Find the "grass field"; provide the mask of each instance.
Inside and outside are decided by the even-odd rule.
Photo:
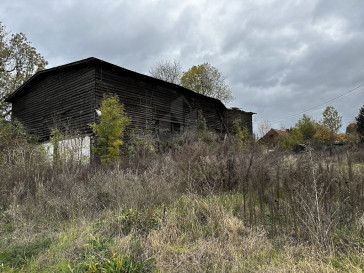
[[[242,148],[233,139],[222,142],[205,143],[200,141],[183,144],[164,154],[140,153],[129,159],[107,166],[93,167],[70,161],[51,166],[34,147],[20,148],[3,159],[0,169],[0,272],[364,272],[364,151],[361,147],[336,149],[331,156],[326,151],[297,154],[275,152],[267,153],[261,147],[254,145]]]

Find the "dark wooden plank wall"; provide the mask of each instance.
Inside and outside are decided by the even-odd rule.
[[[225,119],[227,128],[228,128],[229,133],[233,131],[234,124],[233,124],[235,120],[241,120],[241,127],[242,129],[247,128],[251,134],[252,132],[252,117],[253,113],[245,112],[235,108],[232,109],[227,109],[224,114]]]
[[[88,66],[83,67],[69,68],[66,70],[57,70],[50,73],[45,77],[39,79],[27,87],[19,98],[13,101],[13,118],[17,119],[23,123],[29,129],[30,133],[37,135],[42,140],[48,139],[50,134],[50,130],[56,126],[63,128],[68,127],[72,134],[76,131],[86,134],[92,132],[88,124],[94,122],[95,112],[94,108],[95,96],[94,97],[95,84],[94,79],[95,75],[95,71],[94,67]]]
[[[241,119],[243,125],[252,131],[252,114],[236,109],[226,109],[219,101],[202,96],[179,86],[167,83],[102,62],[88,62],[81,65],[47,72],[44,76],[40,75],[29,84],[19,97],[13,100],[13,118],[17,119],[29,128],[30,132],[36,135],[42,140],[49,139],[50,130],[57,125],[61,127],[68,126],[72,133],[78,131],[84,134],[93,134],[88,124],[98,121],[94,110],[100,107],[104,93],[113,93],[118,95],[132,121],[129,127],[135,134],[140,136],[148,134],[156,135],[164,139],[169,137],[172,132],[176,133],[183,128],[193,127],[196,123],[199,109],[201,110],[210,130],[223,133],[231,131],[234,119]]]
[[[141,76],[129,71],[115,69],[105,66],[100,66],[96,68],[96,105],[100,105],[104,93],[111,93],[118,94],[120,100],[124,105],[127,113],[132,121],[129,128],[133,129],[136,134],[141,135],[147,130],[162,137],[169,134],[174,127],[176,130],[193,126],[195,125],[198,115],[198,110],[202,110],[209,128],[218,132],[225,131],[225,127],[222,121],[223,117],[223,109],[212,100],[202,97],[191,92],[185,92],[183,88],[176,85],[172,85],[150,78]]]

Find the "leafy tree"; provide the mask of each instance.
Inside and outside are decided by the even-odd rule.
[[[289,134],[283,136],[279,136],[277,142],[279,147],[285,150],[289,150],[293,149],[298,146],[297,145],[311,141],[313,139],[316,132],[316,128],[315,121],[310,117],[306,115],[303,115],[301,119],[300,118],[294,127],[290,128],[289,133]]]
[[[334,107],[330,106],[328,106],[323,113],[323,117],[322,124],[323,125],[330,131],[330,136],[331,140],[333,140],[341,127],[342,127],[342,118],[335,109]]]
[[[47,64],[43,56],[40,55],[27,39],[24,33],[11,34],[7,32],[5,27],[0,21],[0,116],[7,117],[11,111],[10,105],[4,101],[7,96],[16,89],[36,72],[43,69]]]
[[[4,118],[0,116],[0,167],[8,158],[7,156],[11,154],[14,156],[16,155],[15,151],[19,151],[23,152],[28,150],[28,148],[34,147],[35,144],[37,144],[37,139],[33,136],[27,133],[25,127],[19,122],[15,120],[9,121]]]
[[[97,142],[98,146],[93,148],[94,152],[95,152],[101,156],[101,162],[106,163],[110,162],[114,159],[119,156],[120,152],[120,147],[123,143],[123,140],[122,140],[125,128],[130,122],[130,120],[125,113],[123,105],[119,101],[117,95],[104,95],[104,96],[100,110],[101,111],[100,124],[91,124],[90,126],[94,131],[97,136]]]
[[[26,142],[28,137],[24,128],[21,123],[15,121],[13,122],[8,121],[1,117],[0,118],[0,152],[4,151],[9,148],[10,148],[19,144],[19,143]]]
[[[280,148],[286,150],[290,150],[296,147],[297,145],[302,143],[303,141],[303,137],[301,132],[295,127],[291,128],[290,127],[289,134],[285,135],[282,135],[278,136],[277,143]]]
[[[312,118],[304,114],[301,119],[299,119],[295,126],[296,129],[298,130],[302,137],[302,141],[305,142],[310,141],[314,136],[316,131],[315,122]]]
[[[359,133],[357,131],[357,127],[356,123],[350,123],[346,128],[346,132],[344,140],[344,142],[351,144],[351,145],[356,144],[360,141]]]
[[[181,79],[181,83],[183,87],[190,89],[198,93],[221,100],[221,101],[226,103],[231,101],[233,98],[230,87],[226,84],[223,76],[219,70],[208,63],[206,63],[196,66],[194,66],[184,73]]]
[[[335,109],[334,107],[330,106],[328,106],[324,111],[322,115],[323,115],[323,119],[316,125],[316,129],[315,138],[319,140],[324,143],[326,143],[330,145],[330,153],[333,144],[336,138],[338,132],[342,125],[342,118]]]
[[[199,139],[206,143],[210,143],[211,141],[211,140],[207,125],[206,120],[203,115],[202,110],[199,110],[198,113],[198,117],[196,121],[196,129]]]
[[[258,124],[258,129],[259,137],[263,137],[264,136],[268,133],[271,128],[271,123],[268,121],[263,121]]]
[[[180,81],[182,74],[182,69],[180,63],[176,61],[171,62],[169,61],[160,61],[153,67],[149,70],[150,75],[151,75],[155,78],[163,80],[172,83],[180,85]]]
[[[362,142],[364,139],[364,105],[363,105],[360,110],[358,116],[356,118],[356,128],[358,133],[361,138]]]
[[[347,125],[346,130],[346,134],[352,134],[357,133],[357,125],[354,123],[349,123],[351,124]]]
[[[330,134],[331,136],[330,130],[326,127],[320,122],[318,123],[317,123],[315,127],[316,131],[314,137],[314,138],[318,143],[329,144],[330,144]]]

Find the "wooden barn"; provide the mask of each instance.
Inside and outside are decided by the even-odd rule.
[[[12,103],[12,118],[18,120],[23,123],[29,132],[39,137],[40,141],[44,142],[49,141],[51,129],[61,124],[67,126],[69,130],[80,132],[82,136],[87,137],[87,141],[92,141],[93,133],[89,125],[98,121],[96,110],[100,107],[104,93],[112,93],[117,94],[131,120],[130,126],[137,134],[148,127],[158,138],[168,138],[171,134],[194,125],[198,115],[198,111],[201,110],[210,130],[223,133],[231,132],[232,124],[235,119],[240,119],[242,125],[252,132],[252,112],[247,112],[234,108],[228,110],[221,101],[194,92],[178,85],[173,84],[120,67],[96,58],[92,57],[83,60],[40,71],[33,76],[7,98],[8,102]]]

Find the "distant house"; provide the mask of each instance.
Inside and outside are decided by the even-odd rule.
[[[88,152],[94,140],[94,136],[89,124],[98,122],[99,118],[96,111],[100,106],[104,93],[110,93],[117,94],[131,120],[129,129],[133,129],[136,134],[141,134],[147,127],[157,138],[164,139],[178,132],[195,124],[198,116],[198,111],[201,110],[210,130],[222,133],[229,133],[232,129],[234,120],[239,119],[242,126],[252,132],[252,112],[246,112],[237,108],[229,109],[219,100],[202,95],[177,85],[135,72],[126,69],[93,57],[87,59],[40,71],[33,76],[7,98],[7,102],[12,103],[12,118],[20,121],[28,128],[29,132],[39,137],[41,142],[47,142],[50,138],[51,129],[60,125],[67,125],[69,130],[77,131],[83,136],[84,150]]]
[[[290,134],[290,130],[288,129],[284,130],[280,130],[271,128],[260,140],[259,138],[259,142],[269,147],[270,148],[272,148],[276,146],[278,139],[279,136],[287,136]]]

